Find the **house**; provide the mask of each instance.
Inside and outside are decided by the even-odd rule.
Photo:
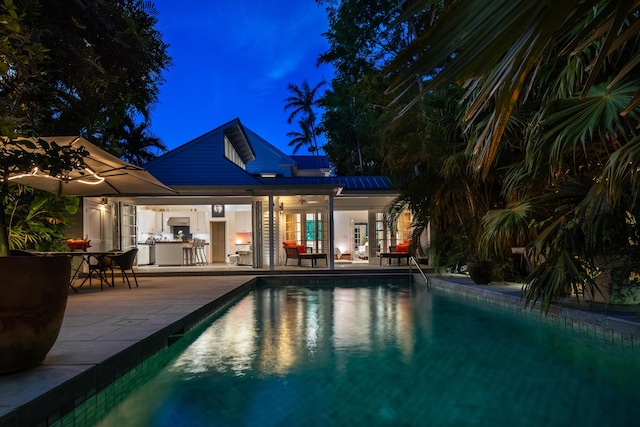
[[[96,200],[85,203],[85,217],[105,216],[105,211],[120,219],[120,234],[112,240],[119,241],[122,249],[137,245],[140,251],[139,264],[178,265],[183,263],[181,237],[204,239],[207,263],[226,263],[273,269],[284,264],[286,259],[282,241],[295,241],[309,252],[327,254],[328,268],[333,268],[335,262],[359,262],[378,263],[377,256],[395,242],[409,237],[411,218],[409,212],[401,216],[397,224],[389,225],[385,219],[385,207],[398,195],[390,180],[382,176],[333,176],[326,156],[288,156],[241,123],[239,119],[234,119],[160,156],[144,166],[155,178],[176,191],[176,195],[112,198],[100,208]],[[90,226],[85,218],[85,225],[101,245],[113,244],[98,236],[102,230]],[[155,253],[147,255],[147,243]],[[109,223],[109,219],[102,218],[98,223]]]

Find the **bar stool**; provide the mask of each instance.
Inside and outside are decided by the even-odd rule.
[[[207,265],[208,263],[206,255],[205,243],[205,239],[195,239],[195,261],[196,265]]]
[[[196,243],[198,239],[194,239],[191,245],[192,246],[187,246],[183,247],[183,261],[182,265],[188,266],[195,265],[196,247]]]

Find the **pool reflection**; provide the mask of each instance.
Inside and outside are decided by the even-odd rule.
[[[173,369],[195,374],[212,370],[243,376],[251,371],[253,375],[285,375],[303,363],[308,367],[316,364],[324,367],[328,362],[341,366],[343,356],[369,352],[378,348],[395,346],[408,364],[411,359],[413,350],[415,327],[412,318],[412,297],[409,290],[379,286],[369,288],[347,287],[319,287],[315,288],[273,287],[257,289],[233,307],[205,331],[175,363]]]

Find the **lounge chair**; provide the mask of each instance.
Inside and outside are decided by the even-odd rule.
[[[289,259],[297,260],[297,265],[302,267],[301,261],[306,259],[311,261],[311,266],[315,267],[318,259],[324,259],[328,266],[327,254],[321,253],[307,253],[305,247],[301,245],[288,245],[284,241],[283,246],[286,254],[285,265],[287,265]]]
[[[410,255],[409,248],[409,241],[404,241],[406,242],[400,243],[396,246],[390,246],[391,251],[386,253],[380,253],[380,265],[382,265],[382,260],[386,258],[386,259],[390,260],[388,262],[389,266],[391,263],[391,259],[398,259],[398,265],[400,265],[400,260],[405,258],[408,266],[409,264],[409,259]]]

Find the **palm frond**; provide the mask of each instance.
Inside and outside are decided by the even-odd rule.
[[[509,203],[506,208],[493,210],[486,213],[482,219],[482,230],[480,238],[480,254],[481,258],[488,259],[493,255],[510,253],[511,247],[518,247],[530,244],[536,233],[535,226],[532,220],[534,206],[528,201]]]
[[[552,303],[560,297],[568,296],[572,293],[578,298],[585,283],[589,280],[587,272],[583,263],[568,251],[560,251],[551,255],[548,259],[533,270],[523,288],[522,297],[527,307],[533,307],[536,302],[540,301],[543,313],[548,311]]]
[[[603,171],[603,178],[602,183],[606,186],[606,190],[613,204],[616,205],[620,203],[624,193],[629,192],[631,199],[629,203],[630,206],[634,206],[640,192],[640,185],[638,165],[640,162],[640,135],[630,140],[622,147],[611,155]]]
[[[596,3],[571,0],[560,2],[541,2],[534,0],[498,0],[490,2],[478,2],[470,0],[455,1],[442,15],[431,29],[420,35],[391,65],[390,70],[400,70],[397,77],[390,86],[389,91],[402,91],[418,81],[423,88],[413,99],[406,103],[405,112],[427,93],[451,83],[466,84],[477,94],[469,105],[465,119],[475,121],[491,99],[495,103],[493,117],[487,123],[481,138],[477,139],[474,151],[483,177],[487,176],[491,163],[495,160],[508,120],[520,98],[525,96],[527,90],[536,87],[532,82],[544,52],[564,45],[566,55],[576,55],[588,46],[598,46],[590,66],[589,72],[577,81],[586,98],[597,81],[609,58],[626,48],[632,52],[626,59],[620,55],[622,61],[616,79],[620,81],[631,73],[637,60],[637,49],[636,14],[640,1],[601,1]],[[637,91],[620,110],[623,114],[632,111],[628,108],[640,102]],[[419,1],[412,6],[417,11],[421,6]]]

